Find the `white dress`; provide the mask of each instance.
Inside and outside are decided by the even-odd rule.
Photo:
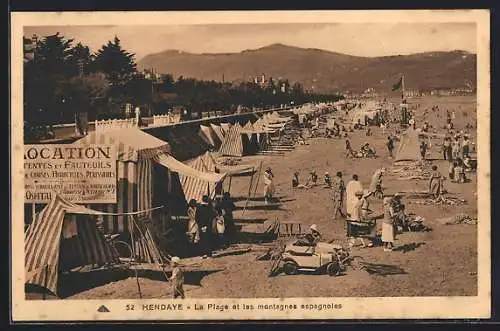
[[[354,213],[354,209],[358,199],[354,194],[358,191],[363,191],[363,187],[359,181],[352,180],[347,184],[346,189],[346,209],[347,213],[352,215]]]

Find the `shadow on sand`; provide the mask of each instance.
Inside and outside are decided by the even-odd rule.
[[[420,243],[415,243],[405,244],[400,246],[394,247],[393,251],[399,251],[403,253],[406,253],[410,251],[413,251],[418,248],[426,244],[424,243],[426,242],[418,242]]]
[[[63,299],[93,288],[105,285],[114,282],[124,280],[130,277],[135,277],[135,270],[122,267],[114,267],[105,269],[93,270],[85,272],[72,272],[65,274],[59,276],[59,298],[45,289],[39,286],[30,285],[26,285],[25,289],[27,299],[36,300],[43,300],[43,293],[45,292],[45,300]],[[204,277],[213,273],[221,271],[223,269],[215,269],[211,270],[184,270],[184,283],[190,285],[201,286],[201,281]],[[146,278],[152,280],[167,282],[165,274],[161,270],[139,269],[137,271],[139,278]],[[171,271],[166,271],[167,278],[171,276]]]

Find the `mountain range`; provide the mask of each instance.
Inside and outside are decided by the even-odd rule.
[[[474,88],[476,84],[476,55],[465,51],[428,52],[405,55],[374,57],[360,57],[318,49],[302,48],[280,44],[274,44],[261,48],[234,53],[195,54],[176,50],[169,50],[145,56],[138,63],[138,69],[154,69],[157,73],[171,74],[176,78],[180,76],[203,80],[228,81],[237,82],[253,80],[254,77],[259,76],[287,79],[292,83],[299,82],[308,90],[324,93],[347,92],[360,92],[372,87],[376,92],[386,92],[391,90],[391,86],[403,75],[406,89],[418,89],[423,90],[461,88],[468,86]]]

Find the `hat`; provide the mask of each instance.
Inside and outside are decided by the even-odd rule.
[[[316,172],[313,168],[310,172],[311,174],[315,174]]]
[[[401,198],[402,196],[402,194],[400,193],[395,193],[394,196],[394,198]]]
[[[355,191],[355,196],[363,196],[363,191],[357,191],[356,193]]]
[[[328,171],[325,171],[325,175],[329,175]]]
[[[319,232],[317,228],[317,226],[318,225],[314,224],[310,226],[310,230],[317,232]]]
[[[180,262],[180,258],[176,256],[175,256],[171,258],[171,262],[177,264],[181,263]]]

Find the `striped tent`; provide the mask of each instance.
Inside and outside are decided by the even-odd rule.
[[[60,268],[60,262],[65,261],[66,269],[79,265],[91,265],[95,264],[102,265],[118,262],[118,257],[116,253],[107,243],[101,232],[97,228],[94,220],[81,217],[67,217],[68,214],[100,214],[98,212],[66,201],[56,194],[54,197],[30,225],[25,234],[25,268],[26,276],[25,283],[43,287],[58,295],[58,279]]]
[[[248,121],[243,127],[243,129],[251,131],[255,130],[254,129],[254,128],[251,121]]]
[[[217,149],[220,147],[222,141],[211,126],[208,126],[200,125],[200,129],[199,134],[205,141],[208,144],[213,147]]]
[[[223,181],[226,176],[226,173],[215,173],[215,166],[204,161],[199,157],[188,164],[181,163],[168,154],[161,154],[155,157],[155,161],[174,171],[178,172],[180,176],[183,192],[187,202],[191,199],[195,199],[200,202],[203,195],[213,196],[215,193],[215,188]]]
[[[181,182],[185,196],[187,201],[194,199],[201,202],[202,197],[205,195],[212,197],[216,194],[216,186],[222,183],[222,181],[216,182],[210,182],[194,177],[190,177],[181,175]],[[209,152],[199,156],[193,160],[185,163],[190,166],[190,167],[201,172],[213,173],[217,172],[216,164],[213,158],[208,156]]]
[[[178,175],[160,167],[156,167],[152,158],[161,153],[171,153],[169,144],[136,128],[124,128],[115,130],[107,130],[99,133],[93,132],[73,144],[109,144],[116,145],[118,150],[117,161],[117,204],[91,204],[92,208],[103,212],[120,214],[152,208],[154,188],[153,183],[161,183],[158,188],[165,190],[167,194],[177,197],[180,201],[184,200]],[[104,232],[109,233],[121,233],[128,232],[130,219],[122,214],[116,217],[104,216]],[[169,201],[158,201],[159,205],[164,205]]]
[[[246,131],[237,123],[232,126],[230,130],[226,135],[223,141],[220,149],[218,154],[225,156],[232,156],[239,157],[250,154],[255,153],[258,149],[258,141],[257,134],[253,133],[250,131]]]
[[[220,123],[220,127],[222,128],[222,131],[224,135],[227,135],[230,130],[232,126],[230,123]]]
[[[224,133],[222,127],[218,125],[212,124],[210,124],[210,126],[221,142],[224,140]]]

